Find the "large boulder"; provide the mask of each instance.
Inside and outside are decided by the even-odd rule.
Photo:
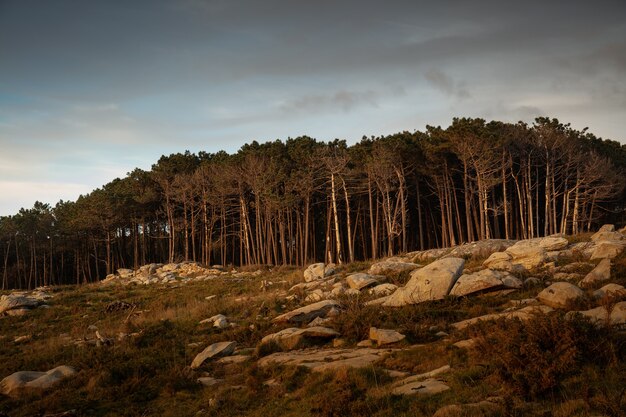
[[[303,274],[306,282],[309,282],[322,279],[335,273],[335,264],[330,264],[326,265],[323,263],[316,263],[308,266]]]
[[[579,287],[567,282],[556,282],[546,288],[537,295],[538,300],[545,305],[555,308],[565,309],[570,307],[575,302],[584,296],[584,292]]]
[[[398,288],[382,305],[385,306],[400,306],[418,303],[433,300],[440,300],[447,296],[462,272],[465,262],[463,258],[450,258],[439,259],[420,269],[413,272],[409,281],[406,286]]]
[[[0,393],[11,396],[17,396],[21,392],[31,390],[40,391],[48,389],[59,383],[63,379],[72,376],[77,372],[69,366],[60,366],[46,372],[22,371],[14,373],[0,381]]]
[[[197,369],[208,359],[216,357],[229,356],[234,352],[237,343],[233,341],[227,342],[220,342],[210,345],[197,355],[192,362],[191,367],[193,369]]]
[[[498,290],[504,288],[511,288],[518,289],[522,287],[523,283],[518,279],[507,272],[488,269],[485,269],[473,274],[464,274],[458,279],[450,292],[450,295],[459,296],[465,296],[477,293]]]
[[[265,345],[274,343],[284,350],[291,350],[311,344],[319,343],[320,341],[324,342],[340,335],[337,331],[329,328],[318,326],[300,329],[296,328],[290,328],[284,329],[276,333],[265,336],[261,341],[261,345]]]
[[[369,293],[374,295],[377,296],[386,296],[394,292],[398,288],[397,285],[389,283],[383,283],[385,284],[380,284],[373,287],[369,289]]]
[[[592,271],[588,273],[585,277],[579,284],[582,287],[588,287],[592,286],[597,283],[609,280],[611,276],[611,260],[607,258],[600,261],[600,262]]]
[[[335,300],[324,300],[302,307],[281,315],[273,319],[273,322],[282,322],[305,323],[309,322],[317,317],[325,317],[332,309],[340,309],[341,305]]]

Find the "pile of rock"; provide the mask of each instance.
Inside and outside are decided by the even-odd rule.
[[[222,277],[227,278],[245,278],[259,275],[263,272],[259,270],[252,272],[239,272],[235,270],[227,271],[220,265],[215,265],[207,268],[196,262],[183,262],[179,263],[162,264],[156,263],[145,265],[136,270],[122,268],[117,270],[117,274],[111,274],[101,281],[104,284],[119,283],[124,285],[133,284],[143,285],[156,284],[169,284],[193,281],[205,281]]]

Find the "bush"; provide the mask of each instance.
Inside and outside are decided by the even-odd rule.
[[[616,347],[612,342],[610,333],[605,329],[599,329],[581,318],[566,319],[561,315],[538,315],[525,323],[519,320],[500,320],[494,324],[478,327],[478,352],[482,352],[492,371],[503,385],[515,394],[521,395],[527,399],[536,399],[551,393],[560,386],[563,380],[578,373],[584,364],[592,364],[603,366],[616,362]]]

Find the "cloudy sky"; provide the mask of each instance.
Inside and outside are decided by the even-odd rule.
[[[455,115],[512,121],[531,121],[538,115],[552,116],[605,138],[626,142],[626,1],[465,1],[430,2],[358,1],[118,0],[0,0],[0,215],[12,214],[38,200],[54,204],[60,199],[72,199],[138,167],[149,169],[160,155],[187,150],[236,151],[243,143],[308,135],[324,141],[340,137],[354,143],[362,137],[423,129],[427,124],[447,126]]]

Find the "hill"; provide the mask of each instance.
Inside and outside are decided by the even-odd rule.
[[[594,234],[515,240],[483,240],[450,248],[412,252],[373,263],[314,264],[303,270],[294,267],[232,268],[194,263],[149,264],[137,269],[121,269],[101,282],[78,286],[50,286],[31,291],[4,291],[0,304],[0,410],[6,416],[349,416],[497,416],[501,415],[618,416],[626,414],[626,289],[626,232],[607,225]]]

